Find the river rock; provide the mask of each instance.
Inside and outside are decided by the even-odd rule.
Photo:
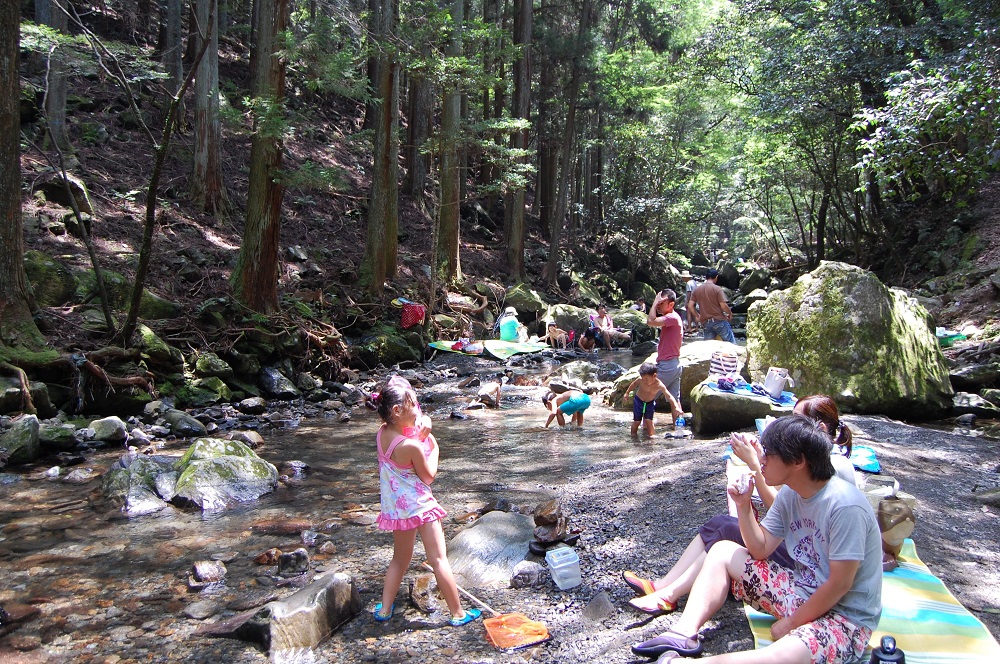
[[[771,279],[771,273],[767,268],[761,267],[754,267],[743,274],[739,286],[739,291],[744,295],[748,295],[752,292],[759,289],[765,289],[770,285]]]
[[[964,392],[957,392],[953,398],[952,415],[973,415],[977,417],[1000,419],[1000,408],[978,395]]]
[[[773,403],[770,398],[756,395],[730,393],[708,388],[705,382],[695,387],[690,396],[692,417],[691,425],[693,432],[701,434],[711,434],[726,431],[732,431],[753,426],[756,419],[768,416],[778,417],[792,413],[792,405],[782,406]]]
[[[120,504],[123,512],[130,517],[143,515],[161,510],[167,506],[157,493],[157,476],[172,470],[176,459],[171,457],[156,455],[147,456],[129,453],[122,456],[105,474],[102,483],[102,490],[105,496],[115,503]]]
[[[24,403],[19,381],[16,377],[0,376],[0,413],[23,413]],[[52,405],[47,385],[39,381],[29,381],[28,390],[39,417],[46,418],[55,416],[56,410]]]
[[[231,440],[242,442],[252,449],[255,449],[264,443],[263,437],[255,431],[235,431],[229,433],[226,437]]]
[[[740,294],[736,296],[730,304],[733,313],[738,314],[743,314],[747,313],[749,309],[755,302],[765,300],[769,294],[764,290],[759,288],[753,290],[746,294]]]
[[[40,457],[41,447],[39,440],[39,419],[34,415],[24,415],[13,423],[10,429],[0,436],[0,467],[3,467],[3,459],[7,465],[13,465],[29,463]]]
[[[520,283],[507,289],[504,298],[504,307],[514,307],[519,314],[529,314],[533,317],[538,312],[545,311],[546,307],[544,300],[538,292],[532,289],[524,283]]]
[[[175,409],[170,409],[163,414],[163,418],[170,427],[170,432],[174,435],[180,437],[193,437],[204,436],[208,433],[204,424],[194,417],[182,411]]]
[[[94,439],[103,442],[120,442],[124,441],[128,438],[127,427],[124,421],[116,416],[109,416],[109,417],[93,420],[89,425],[94,431]]]
[[[71,451],[76,448],[78,441],[76,434],[76,428],[71,424],[67,424],[59,422],[50,421],[40,423],[39,432],[39,441],[42,447],[47,450],[62,451]]]
[[[293,399],[300,396],[300,392],[292,382],[286,377],[275,367],[263,367],[258,375],[258,384],[270,397],[278,399]]]
[[[101,476],[101,473],[96,469],[89,467],[85,467],[81,468],[76,468],[67,473],[63,481],[72,484],[86,484]]]
[[[233,368],[213,352],[204,351],[206,352],[200,352],[195,360],[195,371],[196,375],[203,378],[208,377],[216,377],[226,380],[233,378],[235,374]]]
[[[184,363],[184,359],[180,350],[166,343],[144,324],[138,324],[137,329],[138,338],[137,343],[142,355],[151,365],[162,366],[177,371],[182,370]]]
[[[718,274],[717,285],[730,291],[735,291],[740,288],[741,276],[736,267],[729,260],[720,260],[717,266]],[[727,298],[730,302],[732,299],[731,293],[727,293]]]
[[[993,405],[1000,406],[1000,389],[987,388],[980,391],[980,396],[984,398],[987,401],[993,404]]]
[[[431,573],[417,575],[413,581],[410,588],[410,599],[412,604],[422,611],[429,614],[433,613],[438,609],[439,605],[437,598],[437,587],[435,575]]]
[[[949,381],[948,370],[934,334],[934,324],[926,310],[902,291],[885,287],[871,272],[845,263],[823,261],[817,269],[799,278],[791,288],[769,294],[769,298],[750,307],[747,330],[748,369],[754,380],[762,380],[771,366],[785,367],[792,373],[798,394],[830,394],[842,409],[851,412],[886,414],[893,417],[926,419],[942,416],[951,410],[953,390]]]
[[[240,412],[253,415],[263,414],[267,409],[267,404],[266,400],[258,396],[244,399],[237,404],[236,407]]]
[[[342,573],[331,573],[317,577],[307,586],[281,601],[271,602],[257,610],[238,615],[220,622],[202,626],[195,633],[248,639],[269,646],[271,661],[283,661],[290,651],[312,648],[324,641],[335,629],[360,613],[362,609],[362,601],[351,577]]]
[[[1000,379],[1000,364],[994,363],[986,364],[971,364],[952,370],[950,377],[951,384],[956,391],[977,391],[995,383]]]
[[[200,438],[194,442],[174,467],[179,473],[176,489],[177,497],[195,504],[205,510],[220,509],[233,502],[249,502],[273,490],[277,486],[278,474],[276,468],[256,455],[248,446],[236,441],[208,438]]]
[[[449,562],[460,584],[470,588],[483,586],[493,583],[507,584],[517,563],[523,560],[528,552],[528,544],[533,538],[534,521],[530,516],[496,511],[484,515],[457,535],[447,546]]]
[[[535,561],[523,560],[515,566],[510,579],[510,587],[515,588],[539,587],[545,583],[545,567]]]

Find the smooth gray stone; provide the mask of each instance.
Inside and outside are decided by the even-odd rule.
[[[508,585],[517,564],[523,560],[528,552],[528,543],[533,539],[534,522],[531,516],[505,512],[495,511],[486,514],[457,535],[447,546],[449,562],[460,585],[470,588],[482,587],[491,584]]]

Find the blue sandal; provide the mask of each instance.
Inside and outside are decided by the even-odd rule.
[[[465,615],[460,618],[452,618],[449,624],[452,626],[461,626],[471,622],[477,619],[481,616],[481,610],[476,608],[470,608],[465,611]]]
[[[382,614],[382,603],[380,602],[375,605],[373,612],[373,616],[376,621],[380,622],[384,622],[389,621],[393,617],[394,609],[394,602],[390,607],[389,611],[387,615]]]

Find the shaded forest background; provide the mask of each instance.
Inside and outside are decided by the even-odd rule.
[[[955,287],[940,276],[969,266],[984,247],[976,196],[995,170],[998,156],[998,3],[988,0],[621,0],[437,0],[95,0],[22,0],[1,16],[3,56],[0,258],[0,362],[13,358],[10,348],[128,342],[136,328],[142,286],[183,305],[187,317],[164,331],[171,339],[199,348],[218,299],[232,300],[241,318],[220,315],[240,335],[242,321],[304,325],[323,338],[365,334],[386,317],[386,302],[399,294],[445,309],[449,292],[464,291],[498,306],[504,287],[521,281],[568,299],[577,274],[614,305],[634,297],[636,284],[668,285],[678,270],[726,256],[796,273],[829,258],[854,263],[927,296]],[[133,291],[126,304],[102,311],[103,327],[80,319],[82,307],[39,310],[21,265],[26,245],[85,268],[93,264],[124,275]],[[84,184],[90,199],[62,199],[54,192]]]

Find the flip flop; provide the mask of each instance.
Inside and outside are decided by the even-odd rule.
[[[623,579],[628,586],[632,588],[637,595],[642,596],[651,594],[656,591],[655,587],[652,581],[640,577],[630,571],[627,570],[622,572]]]
[[[659,599],[655,608],[650,608],[636,604],[636,599],[628,600],[628,605],[632,608],[646,614],[654,617],[668,614],[677,610],[677,603],[668,601],[664,599]]]
[[[659,636],[641,643],[632,646],[631,649],[634,654],[649,658],[655,658],[672,651],[684,656],[698,656],[702,651],[702,645],[699,637],[688,637],[672,630],[668,630]],[[693,641],[694,647],[689,646]]]
[[[373,612],[373,616],[376,621],[380,622],[384,622],[388,621],[393,617],[394,611],[394,603],[390,606],[389,613],[386,615],[382,614],[382,603],[380,602],[375,605]]]

